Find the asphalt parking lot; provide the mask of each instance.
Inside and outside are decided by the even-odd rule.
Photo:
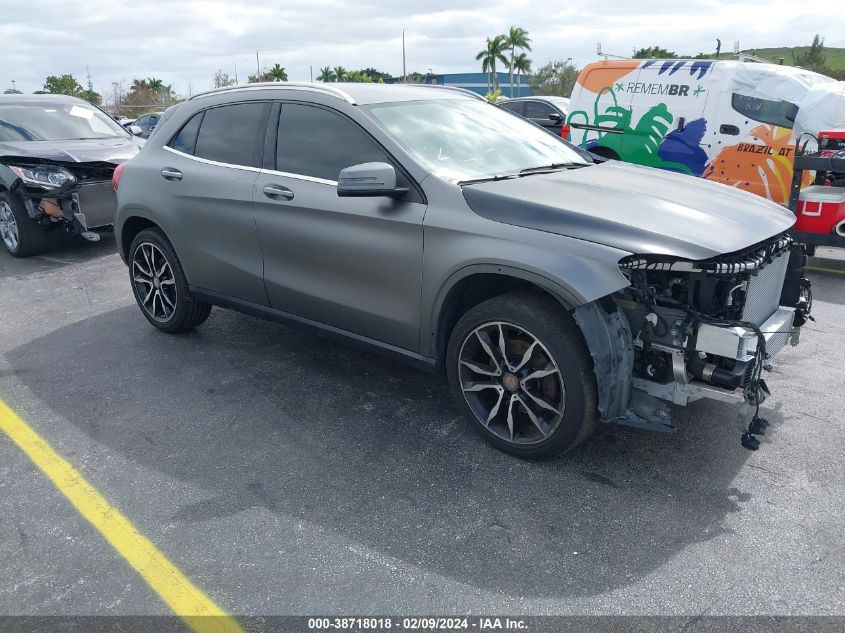
[[[743,450],[730,406],[702,401],[676,413],[680,431],[666,436],[608,427],[570,455],[545,463],[525,463],[493,450],[467,428],[439,378],[308,333],[220,309],[198,331],[174,338],[152,329],[135,306],[124,268],[109,237],[96,244],[71,239],[44,255],[21,261],[0,252],[0,397],[220,607],[233,614],[709,614],[845,615],[845,497],[843,413],[845,374],[845,256],[831,249],[821,250],[812,273],[816,321],[804,328],[801,347],[783,351],[768,382],[774,394],[762,409],[772,424],[759,452]],[[169,614],[166,604],[7,437],[0,433],[0,614]]]

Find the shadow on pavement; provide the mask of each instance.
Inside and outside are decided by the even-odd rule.
[[[326,529],[382,554],[468,584],[515,596],[558,597],[595,594],[637,581],[692,544],[720,536],[725,515],[739,511],[750,496],[731,485],[749,454],[740,447],[730,407],[702,402],[678,413],[681,431],[663,436],[607,427],[570,455],[542,463],[522,462],[491,449],[466,426],[441,379],[381,357],[276,324],[216,309],[207,324],[192,334],[175,337],[155,332],[133,305],[61,329],[9,352],[7,359],[32,394],[81,431],[133,461],[207,491],[211,498],[181,507],[170,520],[189,523],[228,516],[255,505]],[[776,434],[780,414],[769,413]]]
[[[11,256],[0,241],[0,279],[11,277],[21,277],[36,273],[43,273],[67,266],[97,259],[117,252],[114,233],[110,231],[101,233],[101,238],[99,242],[91,242],[77,235],[70,235],[57,229],[49,232],[48,247],[42,254],[26,258],[15,258]]]

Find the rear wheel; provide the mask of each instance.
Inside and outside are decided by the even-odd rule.
[[[193,329],[204,322],[210,314],[211,305],[196,299],[190,294],[187,281],[175,251],[163,232],[156,228],[142,230],[134,239],[129,250],[129,273],[134,296],[142,312],[149,322],[162,331],[169,333],[180,333]]]
[[[572,449],[589,436],[597,424],[596,389],[591,360],[580,332],[567,313],[553,300],[533,294],[515,293],[491,299],[469,310],[457,323],[451,335],[447,356],[447,372],[453,396],[474,429],[500,450],[524,458],[545,458]]]
[[[44,228],[36,221],[29,217],[23,202],[20,197],[7,191],[0,191],[0,240],[10,254],[16,257],[27,257],[41,253],[46,248],[46,234]]]

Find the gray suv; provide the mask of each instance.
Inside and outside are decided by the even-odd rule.
[[[809,310],[802,252],[785,233],[795,220],[790,212],[759,197],[702,180],[612,161],[596,162],[578,148],[463,91],[433,86],[275,83],[235,87],[197,95],[166,113],[154,137],[118,176],[116,234],[137,303],[149,322],[164,332],[179,334],[206,321],[213,305],[312,328],[446,374],[456,401],[474,429],[498,448],[520,457],[547,457],[575,447],[603,421],[662,431],[674,429],[666,402],[681,405],[705,397],[736,404],[746,418],[742,444],[755,450],[766,421],[755,414],[768,391],[761,373],[787,341],[794,343]]]

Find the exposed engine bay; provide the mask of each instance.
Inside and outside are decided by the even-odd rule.
[[[113,222],[115,199],[111,183],[116,164],[108,162],[63,162],[29,158],[2,157],[2,166],[7,168],[17,177],[10,189],[12,193],[19,195],[24,203],[29,218],[46,228],[57,225],[72,233],[78,233],[89,239],[96,240],[98,236],[92,229],[109,225]]]
[[[657,256],[629,256],[620,261],[620,269],[631,285],[612,296],[613,307],[625,316],[605,328],[612,333],[626,328],[631,333],[619,335],[611,356],[620,356],[615,365],[632,364],[632,392],[624,413],[618,405],[601,412],[604,419],[652,430],[673,430],[668,410],[657,400],[683,405],[698,399],[709,398],[739,405],[743,428],[742,445],[755,451],[760,442],[754,435],[763,434],[768,423],[759,416],[759,406],[770,392],[762,374],[771,368],[770,361],[786,344],[797,345],[801,326],[810,318],[812,299],[809,281],[803,277],[806,258],[803,245],[794,244],[791,238],[783,233],[745,250],[703,261],[693,261]],[[575,312],[583,331],[589,324],[584,314]],[[621,345],[629,349],[629,358],[621,358]]]

